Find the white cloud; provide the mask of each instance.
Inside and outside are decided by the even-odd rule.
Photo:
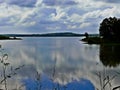
[[[99,2],[104,2],[108,3],[119,4],[120,2],[119,0],[102,0]],[[93,1],[97,1],[99,0],[95,0]]]
[[[68,24],[67,29],[76,29],[77,27],[77,25],[69,25]]]
[[[68,5],[66,6],[71,5],[76,5],[78,3],[76,1],[72,0],[43,0],[42,3],[48,6],[59,6],[57,5],[63,6],[65,6]]]
[[[65,13],[64,10],[59,7],[57,7],[56,10],[56,14],[54,14],[53,19],[54,20],[59,20],[63,17],[67,17],[66,11]]]
[[[87,27],[86,30],[89,26],[89,31],[91,27],[91,30],[98,31],[92,28],[98,28],[100,21],[105,18],[111,16],[115,16],[119,17],[120,13],[119,8],[120,7],[118,4],[114,3],[106,3],[109,1],[103,2],[104,1],[88,0],[75,0],[77,1],[69,0],[62,0],[64,1],[54,0],[31,0],[26,1],[25,0],[24,5],[22,0],[19,1],[15,0],[7,0],[5,1],[0,1],[0,25],[3,27],[8,27],[11,25],[12,25],[16,27],[22,28],[24,27],[29,30],[30,29],[45,29],[46,32],[48,28],[50,31],[50,29],[55,28],[55,30],[73,30],[73,29],[77,31],[80,30],[82,31],[83,27]]]
[[[0,0],[0,3],[6,3],[10,5],[16,5],[22,7],[34,7],[37,2],[37,0]]]
[[[82,16],[81,16],[78,14],[74,14],[70,16],[69,19],[71,22],[82,22],[81,19],[82,21]]]
[[[82,23],[80,26],[80,28],[83,28],[88,27],[92,24],[88,23]]]

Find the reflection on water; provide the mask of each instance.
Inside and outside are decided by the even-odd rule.
[[[100,46],[100,59],[103,64],[103,65],[111,67],[115,67],[119,66],[120,62],[120,45],[107,45],[109,44],[105,45],[103,44],[101,45]]]
[[[23,67],[25,65],[16,66],[18,67],[11,66],[11,64],[9,60],[8,59],[8,54],[6,53],[4,53],[4,49],[0,48],[0,90],[7,90],[12,89],[10,87],[14,85],[15,83],[13,85],[13,83],[10,85],[8,85],[8,79],[10,79],[14,77],[17,73],[17,71]],[[11,87],[13,88],[15,87]]]
[[[8,53],[11,66],[17,67],[20,65],[25,65],[23,68],[18,71],[16,76],[7,81],[9,85],[12,86],[9,82],[14,81],[13,85],[18,87],[22,85],[22,90],[35,90],[35,88],[41,88],[41,90],[52,90],[59,86],[60,90],[74,90],[72,89],[79,90],[95,90],[95,87],[100,87],[98,78],[95,74],[97,71],[102,72],[104,66],[103,65],[99,59],[103,60],[101,56],[105,55],[103,51],[104,47],[102,46],[101,45],[99,50],[99,45],[93,45],[81,44],[83,43],[79,41],[79,38],[24,38],[23,40],[17,41],[0,41],[1,43],[5,53]],[[109,73],[119,69],[119,65],[118,68],[113,69],[109,68],[105,71],[112,75],[112,73]],[[120,82],[115,80],[114,86],[115,84]],[[37,77],[36,75],[37,72]]]
[[[26,86],[26,89],[29,90],[95,90],[93,85],[90,81],[86,79],[74,80],[72,82],[65,84],[67,85],[62,85],[58,83],[53,82],[52,80],[47,77],[48,76],[43,75],[43,77],[42,75],[40,81],[31,79],[27,79],[23,81]]]

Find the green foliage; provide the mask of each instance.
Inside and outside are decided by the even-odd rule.
[[[101,38],[97,37],[90,37],[82,39],[82,41],[87,42],[89,44],[99,44],[103,42],[103,40]]]
[[[120,42],[120,19],[119,19],[115,17],[108,17],[110,18],[105,18],[100,24],[99,32],[100,36],[101,37],[92,37],[87,35],[89,34],[85,33],[86,38],[82,39],[82,41],[84,41],[90,44],[94,44],[109,43],[116,43]]]
[[[0,39],[11,39],[9,37],[4,35],[0,35]]]
[[[113,40],[117,42],[119,42],[120,38],[120,19],[119,19],[115,17],[111,18],[113,17],[108,17],[110,18],[105,18],[100,25],[99,32],[100,32],[100,36],[107,40],[113,41],[111,40]]]

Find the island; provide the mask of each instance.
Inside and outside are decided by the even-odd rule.
[[[10,37],[6,35],[0,35],[0,40],[21,40],[21,38],[11,37]]]
[[[94,36],[94,37],[89,36],[89,34],[85,33],[85,35],[86,37],[81,40],[89,44],[96,44],[111,43],[115,43],[120,44],[120,19],[115,17],[108,17],[110,18],[105,18],[100,24],[99,31],[99,35],[98,36]]]

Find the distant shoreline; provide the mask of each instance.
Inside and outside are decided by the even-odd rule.
[[[11,37],[10,37],[6,35],[0,35],[0,40],[21,40],[21,38]]]
[[[22,40],[22,38],[13,38],[9,37],[11,38],[0,38],[0,40]]]
[[[84,37],[86,35],[84,34],[80,34],[69,32],[64,32],[62,33],[53,33],[39,34],[1,34],[8,37]],[[98,34],[89,34],[89,36],[98,36]]]

